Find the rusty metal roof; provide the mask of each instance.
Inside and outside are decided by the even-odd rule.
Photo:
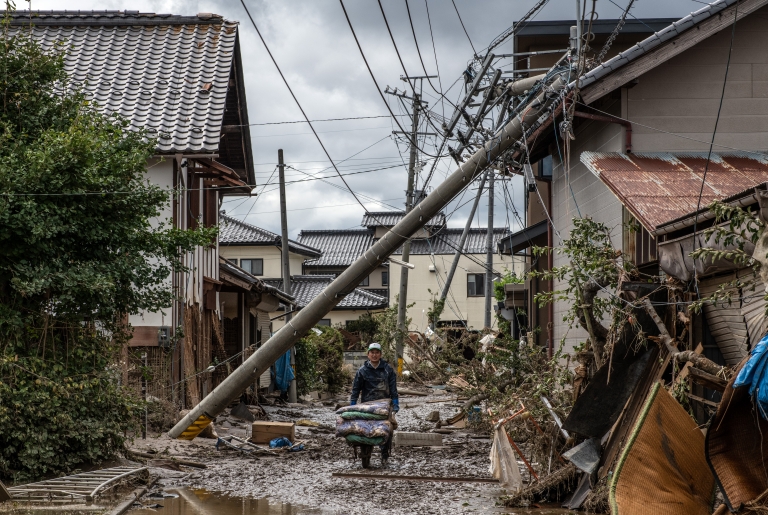
[[[653,232],[658,226],[696,211],[707,159],[707,152],[653,153],[622,154],[617,153],[582,152],[581,162],[604,183],[649,232]],[[712,153],[707,173],[701,197],[700,207],[705,207],[715,200],[721,200],[768,181],[768,158],[763,155],[744,152]]]

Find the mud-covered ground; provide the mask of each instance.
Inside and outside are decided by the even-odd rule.
[[[320,403],[265,407],[271,421],[295,421],[306,419],[319,423],[320,427],[297,427],[296,439],[305,442],[306,450],[298,452],[281,452],[276,456],[246,455],[233,450],[215,450],[216,440],[198,438],[190,442],[169,439],[165,436],[134,441],[135,450],[154,450],[164,454],[207,463],[207,469],[185,469],[181,472],[162,469],[152,469],[162,477],[160,484],[165,487],[187,486],[255,498],[269,497],[277,501],[319,509],[328,514],[444,514],[497,512],[496,499],[504,492],[495,484],[336,478],[331,475],[335,472],[369,473],[399,475],[489,478],[490,439],[463,428],[444,436],[441,447],[396,447],[386,466],[382,466],[378,451],[374,452],[370,470],[363,469],[359,459],[354,461],[352,448],[342,439],[334,437],[336,400]],[[460,406],[453,395],[437,390],[426,397],[401,396],[401,407],[397,420],[401,431],[431,431],[436,424],[424,420],[433,411],[438,411],[443,420],[457,412]],[[229,416],[219,416],[215,424],[219,434],[232,434],[246,437],[246,424]]]

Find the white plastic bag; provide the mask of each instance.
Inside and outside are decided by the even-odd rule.
[[[501,485],[508,490],[512,492],[517,492],[521,490],[523,482],[513,450],[509,442],[507,434],[504,428],[500,426],[494,430],[494,439],[490,454],[491,463],[489,470],[492,474],[494,478],[499,479]]]

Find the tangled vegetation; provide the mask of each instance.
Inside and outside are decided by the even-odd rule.
[[[309,331],[309,333],[296,343],[296,361],[297,391],[299,395],[305,395],[312,391],[325,391],[335,395],[345,386],[347,378],[342,369],[343,363],[344,341],[343,335],[336,328],[318,326]]]
[[[210,242],[215,233],[207,228],[189,232],[150,224],[170,198],[170,193],[148,183],[144,177],[148,159],[154,154],[155,141],[143,132],[130,132],[124,119],[100,115],[76,88],[63,91],[61,85],[68,84],[62,47],[47,53],[22,30],[14,36],[6,13],[0,47],[0,279],[0,428],[0,477],[27,480],[53,473],[68,472],[82,465],[109,458],[122,448],[126,433],[134,428],[140,405],[128,390],[120,387],[117,370],[122,346],[130,336],[125,316],[144,310],[157,311],[172,304],[173,294],[166,280],[173,269],[182,270],[178,253]]]

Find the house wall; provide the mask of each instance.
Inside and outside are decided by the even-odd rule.
[[[148,160],[145,174],[145,178],[152,184],[161,188],[170,190],[173,189],[174,178],[173,163],[172,159],[161,160],[152,158]],[[129,315],[129,323],[135,328],[149,326],[156,327],[173,325],[172,318],[172,310],[170,305],[162,312],[142,312],[136,315]],[[161,222],[169,226],[173,226],[173,207],[170,200],[160,209],[160,216],[149,221],[152,227],[157,228]],[[170,284],[172,280],[171,274],[166,280]],[[138,330],[137,334],[142,330]]]
[[[390,269],[382,265],[369,274],[369,286],[358,286],[359,288],[366,289],[372,288],[377,289],[387,288],[387,285],[383,284],[382,279],[382,272],[386,272]],[[322,267],[304,266],[304,275],[340,275],[347,267]]]
[[[373,310],[369,311],[363,310],[333,310],[322,318],[331,320],[331,325],[335,327],[340,324],[344,326],[347,320],[357,320],[362,315],[369,312],[372,313],[376,313],[382,310]],[[285,325],[284,318],[280,318],[272,321],[273,327],[273,331],[276,332]],[[269,314],[271,319],[278,316],[283,312],[273,312]]]
[[[409,260],[416,268],[408,270],[408,292],[407,303],[416,305],[408,309],[407,316],[412,319],[409,329],[423,331],[427,328],[426,312],[431,308],[433,298],[439,296],[453,258],[453,254],[439,254],[434,256],[435,273],[428,269],[433,263],[431,255],[411,255]],[[485,301],[484,297],[467,297],[467,275],[471,273],[483,273],[486,254],[473,254],[474,261],[465,255],[461,257],[450,288],[445,308],[441,316],[441,320],[466,320],[469,328],[482,329],[484,324],[484,315]],[[523,273],[524,259],[495,254],[493,266],[496,271],[503,273],[507,270],[512,271],[519,275]],[[395,305],[396,298],[399,294],[401,267],[396,265],[390,265],[390,305]],[[492,317],[494,329],[496,326],[495,317]]]
[[[278,278],[282,277],[282,254],[280,248],[273,246],[220,246],[220,254],[227,259],[263,259],[264,274],[262,278]],[[300,275],[302,272],[302,267],[305,257],[289,251],[290,271],[291,275]]]
[[[570,235],[575,217],[589,217],[598,222],[604,223],[611,231],[611,238],[615,248],[622,249],[622,205],[608,188],[578,160],[582,151],[623,152],[624,133],[623,126],[579,118],[575,132],[576,139],[571,142],[571,169],[566,174],[557,150],[553,156],[552,207],[551,214],[556,230],[553,236],[553,244],[556,248]],[[567,353],[588,337],[587,332],[579,327],[568,328],[562,320],[571,307],[570,303],[560,301],[553,305],[553,342],[555,351],[559,348],[561,341],[565,338],[563,351]],[[606,99],[599,109],[616,115],[620,114],[621,101],[617,95]],[[553,257],[553,266],[558,267],[569,264],[567,256],[556,252]],[[565,281],[555,281],[554,290],[567,288]],[[542,327],[542,334],[547,334],[548,328]]]
[[[722,90],[731,35],[729,27],[639,77],[637,86],[626,90],[625,116],[633,122],[633,146],[636,152],[651,151],[709,150]],[[732,149],[765,149],[768,145],[768,54],[768,8],[764,7],[751,15],[738,21],[735,34],[726,90],[713,151],[729,151],[723,145]],[[662,130],[666,133],[643,127],[639,124]]]

